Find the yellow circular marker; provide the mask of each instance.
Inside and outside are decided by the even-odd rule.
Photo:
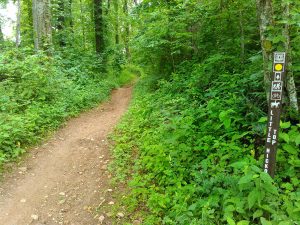
[[[283,65],[281,64],[276,64],[275,66],[275,70],[278,71],[282,71],[283,67]]]

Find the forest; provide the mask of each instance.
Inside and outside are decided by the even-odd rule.
[[[0,18],[0,169],[5,174],[5,165],[21,158],[27,150],[39,143],[68,120],[108,99],[112,90],[123,86],[134,85],[133,96],[128,110],[110,136],[112,161],[109,167],[114,177],[112,182],[123,187],[120,191],[119,207],[126,208],[125,219],[107,224],[138,224],[131,222],[140,217],[140,224],[227,225],[300,225],[300,115],[299,111],[300,91],[300,1],[283,0],[66,0],[13,0],[18,10],[13,39],[3,35],[4,18]],[[273,58],[275,52],[286,52],[286,59],[279,134],[276,155],[276,170],[274,176],[270,176],[263,168],[265,157],[268,116],[270,112],[270,94],[273,72]],[[8,0],[0,0],[0,6],[8,5]]]

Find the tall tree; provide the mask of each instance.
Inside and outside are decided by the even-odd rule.
[[[35,48],[36,50],[45,49],[43,50],[49,49],[52,44],[52,36],[51,21],[50,4],[50,0],[33,0],[32,3],[33,22],[34,32],[34,42]]]
[[[115,18],[115,44],[118,45],[119,43],[119,3],[118,1],[120,0],[114,0],[114,4]]]
[[[273,13],[272,0],[256,0],[257,13],[259,24],[260,36],[263,58],[264,80],[267,99],[269,99],[269,92],[271,77],[271,73],[269,67],[270,61],[271,63],[272,51],[271,53],[272,46],[271,42],[267,39],[267,35],[268,27],[272,25],[273,25]]]
[[[69,27],[70,27],[72,32],[74,32],[73,29],[74,23],[73,18],[73,14],[72,10],[73,0],[69,0],[68,3],[67,9],[67,13],[68,17],[67,18],[69,19],[67,19]]]
[[[22,36],[22,45],[25,46],[32,45],[34,42],[34,36],[33,17],[33,9],[32,0],[22,0],[21,3],[21,11],[20,24],[21,24],[20,28],[20,32]]]
[[[4,41],[4,37],[1,26],[1,20],[0,22],[0,43]]]
[[[241,52],[240,54],[241,62],[244,63],[245,55],[245,37],[244,26],[244,22],[243,13],[241,8],[239,8],[239,19],[240,35],[240,40]]]
[[[107,0],[107,9],[106,13],[108,16],[110,9],[110,0]]]
[[[59,35],[58,33],[59,39],[59,45],[62,47],[66,46],[65,27],[65,5],[64,0],[60,0],[58,3],[59,10],[58,14],[57,23],[56,29],[57,28]]]
[[[20,45],[21,39],[20,40],[21,36],[21,29],[20,31],[21,27],[21,4],[20,0],[17,0],[17,14],[16,29],[16,47],[18,47]]]
[[[2,23],[3,23],[1,15],[0,16],[0,43],[4,41],[4,36],[2,30]],[[1,1],[0,3],[0,8],[1,6]]]
[[[128,1],[126,0],[124,0],[123,10],[125,17],[125,25],[124,23],[125,27],[124,41],[126,56],[127,59],[131,58],[130,57],[129,42],[130,30],[130,26],[128,20],[129,19],[128,16],[129,16],[128,11]]]
[[[4,36],[2,31],[1,24],[2,24],[1,17],[0,18],[0,43],[4,41]]]
[[[82,0],[80,0],[80,21],[81,25],[82,41],[82,45],[85,49],[86,45],[86,36],[85,23],[84,10],[83,6],[84,7]]]
[[[102,9],[103,4],[102,0],[94,0],[94,15],[95,33],[95,38],[96,52],[99,54],[103,52],[104,48],[104,43],[103,24],[103,7]]]
[[[290,2],[286,1],[288,2],[285,2],[285,6],[284,15],[286,23],[283,31],[283,35],[285,38],[285,51],[287,54],[287,63],[288,61],[287,70],[287,83],[286,85],[289,99],[289,103],[292,110],[298,113],[299,109],[297,98],[297,93],[294,79],[294,75],[292,69],[292,52],[291,48],[290,31],[289,18],[290,20]]]

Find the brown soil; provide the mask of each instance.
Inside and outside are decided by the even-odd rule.
[[[64,128],[60,130],[48,141],[41,146],[31,150],[25,160],[15,169],[10,173],[5,175],[4,180],[0,185],[0,225],[37,225],[48,224],[93,225],[101,224],[101,211],[98,215],[94,210],[101,204],[111,204],[113,203],[102,197],[103,193],[116,191],[111,189],[109,181],[111,176],[107,169],[110,158],[107,137],[127,108],[131,97],[131,88],[121,88],[113,92],[111,101],[103,104],[97,108],[83,114],[76,118],[69,120]]]

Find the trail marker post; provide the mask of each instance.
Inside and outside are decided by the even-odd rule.
[[[286,53],[282,52],[274,52],[273,70],[272,81],[271,86],[269,104],[268,121],[267,127],[266,146],[264,162],[264,167],[263,165],[264,172],[268,173],[273,178],[275,174],[276,160],[277,147],[280,123],[280,117],[282,105],[283,88],[285,72],[286,60]]]

